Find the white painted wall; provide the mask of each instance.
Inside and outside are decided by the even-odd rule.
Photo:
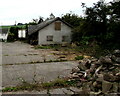
[[[26,30],[24,29],[22,30],[18,30],[18,37],[21,38],[26,38]]]
[[[0,40],[3,39],[3,40],[7,40],[8,34],[9,33],[5,34],[1,34],[0,32]]]
[[[46,27],[40,30],[38,36],[38,43],[39,45],[48,44],[61,44],[62,42],[62,36],[68,36],[68,43],[72,42],[71,41],[71,28],[62,22],[61,21],[57,21],[57,22],[61,22],[61,30],[60,31],[56,31],[55,29],[55,25],[54,22]],[[53,37],[53,41],[47,41],[47,37],[48,35],[52,35]]]

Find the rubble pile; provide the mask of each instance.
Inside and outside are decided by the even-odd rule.
[[[108,55],[104,57],[100,57],[99,59],[92,58],[90,59],[84,59],[80,61],[78,67],[73,69],[72,70],[70,77],[70,80],[74,80],[78,81],[77,86],[78,87],[87,92],[90,93],[90,92],[104,94],[112,93],[116,93],[120,94],[120,50],[115,50],[113,53]]]

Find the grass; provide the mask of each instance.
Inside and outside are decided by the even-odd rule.
[[[58,62],[63,62],[68,60],[64,60],[60,59],[59,60],[55,59],[57,60],[47,60],[49,61],[45,60],[44,62],[38,61],[32,61],[27,64],[41,63],[45,63]]]
[[[2,92],[13,92],[23,90],[29,90],[27,91],[33,90],[38,88],[38,85],[36,84],[24,84],[24,85],[13,87],[7,87],[3,89],[2,88]]]
[[[7,87],[2,90],[4,92],[17,91],[17,87]]]
[[[41,63],[45,63],[58,62],[64,62],[68,60],[64,60],[60,59],[58,60],[54,60],[42,61],[33,61],[25,63],[21,63],[9,64],[4,64],[3,66],[11,65],[15,65],[28,64],[32,64]]]
[[[38,49],[52,49],[57,50],[61,49],[61,45],[50,45],[40,46],[38,45],[33,48]]]
[[[84,59],[84,56],[77,56],[76,55],[75,60],[80,60]]]
[[[10,56],[7,54],[3,55],[6,56]]]
[[[71,81],[66,80],[62,79],[58,79],[60,78],[56,79],[55,81],[44,83],[42,85],[43,88],[49,88],[62,87],[75,86],[76,85],[76,81],[71,80]]]
[[[54,47],[50,46],[36,46],[35,49],[52,49]]]
[[[73,86],[75,86],[77,82],[73,80],[69,81],[65,79],[61,79],[59,78],[53,81],[39,84],[38,83],[34,84],[27,83],[27,82],[19,86],[13,87],[7,87],[3,89],[2,88],[2,92],[10,92],[24,90],[29,90],[27,91],[36,90],[48,89],[52,88],[50,89],[59,88]]]

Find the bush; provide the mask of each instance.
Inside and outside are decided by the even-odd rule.
[[[8,42],[12,42],[16,39],[13,37],[15,37],[14,33],[9,32],[7,40]]]

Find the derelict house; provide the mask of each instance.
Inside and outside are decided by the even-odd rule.
[[[57,18],[50,19],[43,22],[37,25],[32,25],[28,27],[28,39],[30,44],[46,45],[55,44],[62,44],[63,42],[70,43],[71,41],[71,36],[72,26],[66,22],[61,19],[62,18],[57,17]]]

